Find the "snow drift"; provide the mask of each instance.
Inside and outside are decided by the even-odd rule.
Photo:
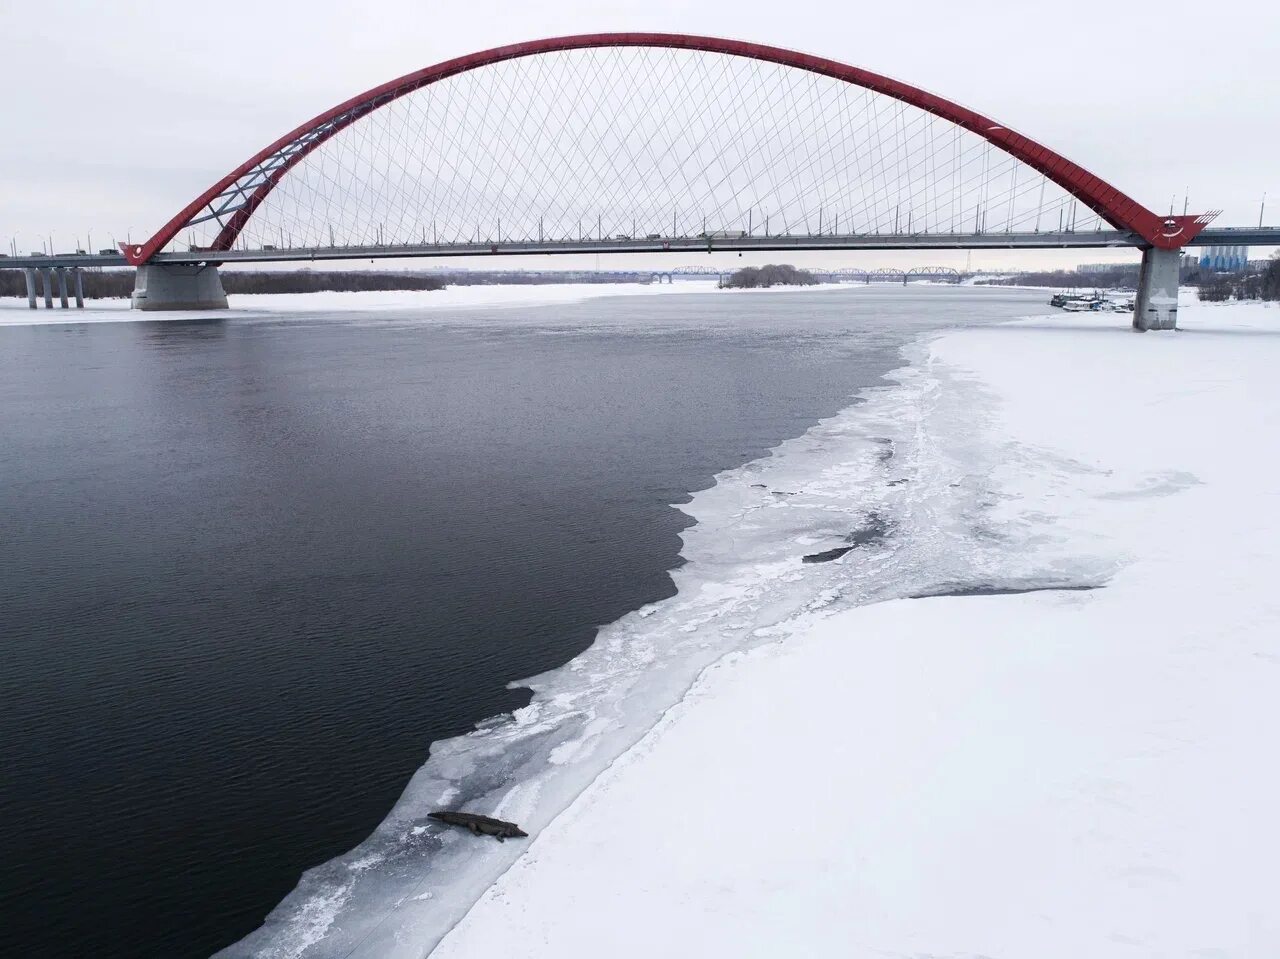
[[[674,641],[722,649],[731,630],[749,638],[707,670],[667,716],[549,825],[439,946],[436,957],[725,955],[1266,957],[1280,952],[1274,873],[1280,854],[1280,779],[1268,761],[1280,723],[1280,498],[1274,490],[1280,417],[1280,309],[1189,306],[1183,333],[1135,335],[1110,318],[1076,315],[947,334],[924,346],[897,388],[883,391],[696,499],[691,550],[709,579],[681,584],[689,631]],[[798,556],[838,539],[872,509],[889,520],[893,535],[828,563],[801,567]],[[622,650],[641,640],[639,631],[615,636]]]

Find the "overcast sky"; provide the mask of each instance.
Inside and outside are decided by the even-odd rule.
[[[885,73],[959,101],[1055,148],[1154,209],[1166,210],[1189,190],[1192,211],[1221,208],[1220,225],[1256,225],[1263,191],[1272,197],[1267,223],[1280,226],[1280,4],[1258,0],[1219,4],[1178,0],[1072,0],[1051,4],[1002,0],[900,0],[894,3],[733,0],[543,0],[537,3],[476,0],[461,4],[380,0],[359,4],[321,0],[223,0],[217,3],[81,0],[49,0],[36,6],[4,0],[6,46],[0,63],[5,123],[0,139],[0,244],[34,250],[52,233],[57,249],[70,249],[91,230],[95,247],[148,235],[214,180],[301,121],[368,87],[443,59],[500,44],[551,35],[609,30],[644,30],[722,35],[796,48]],[[1030,262],[1000,253],[982,255],[982,265]],[[846,254],[842,262],[873,263],[867,254]],[[1102,255],[1072,253],[1066,259],[1104,259]]]

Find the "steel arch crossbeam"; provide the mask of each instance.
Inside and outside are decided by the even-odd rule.
[[[220,228],[210,250],[229,251],[246,223],[281,179],[311,152],[368,114],[430,84],[493,64],[549,53],[600,48],[637,47],[678,49],[742,57],[802,70],[845,82],[896,99],[970,131],[1057,184],[1119,230],[1130,232],[1152,247],[1177,250],[1193,239],[1212,220],[1212,214],[1164,217],[1153,212],[1103,180],[1050,149],[982,115],[939,96],[882,75],[836,61],[767,45],[703,36],[655,33],[603,33],[544,39],[500,47],[449,60],[396,79],[355,96],[293,130],[247,160],[190,203],[143,244],[119,244],[127,260],[134,265],[144,265],[187,227],[213,220]]]

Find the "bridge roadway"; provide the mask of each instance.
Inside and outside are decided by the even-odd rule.
[[[584,254],[841,251],[1141,248],[1147,244],[1135,234],[1118,231],[1083,232],[817,235],[681,237],[587,240],[549,240],[537,241],[487,240],[468,243],[266,248],[219,251],[198,250],[157,253],[149,262],[164,264],[221,264],[372,259]],[[91,254],[64,253],[0,257],[0,268],[93,268],[129,266],[123,254]],[[1280,227],[1207,228],[1186,246],[1237,245],[1261,247],[1280,246]]]

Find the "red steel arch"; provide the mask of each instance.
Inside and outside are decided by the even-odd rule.
[[[272,157],[279,158],[223,228],[212,245],[212,250],[229,250],[248,219],[285,174],[321,144],[376,109],[435,82],[488,65],[551,52],[614,47],[646,47],[690,50],[738,56],[809,71],[880,93],[930,113],[970,131],[1047,177],[1118,229],[1135,234],[1152,247],[1180,249],[1207,225],[1208,216],[1160,216],[1098,177],[1050,149],[986,117],[942,97],[878,74],[836,61],[767,45],[705,36],[656,33],[605,33],[559,37],[508,45],[449,60],[403,76],[359,94],[294,129],[237,167],[180,211],[143,245],[119,244],[130,264],[141,265],[162,249],[207,206],[220,197],[241,178]]]

